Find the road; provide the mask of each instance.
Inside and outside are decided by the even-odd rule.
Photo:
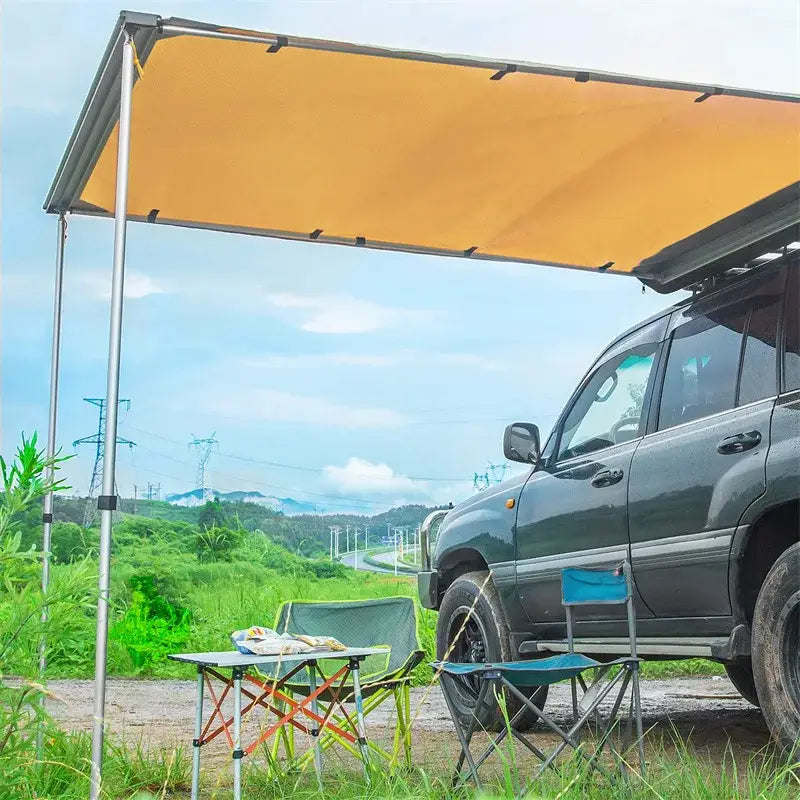
[[[371,553],[371,558],[382,562],[386,566],[382,567],[366,563],[363,559],[363,552],[358,552],[358,564],[357,569],[380,573],[394,573],[395,554],[392,550],[387,552]],[[356,554],[352,552],[340,556],[340,562],[347,566],[356,567]],[[402,574],[409,575],[409,573],[402,569],[398,574]]]

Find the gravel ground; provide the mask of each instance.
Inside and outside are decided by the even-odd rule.
[[[672,749],[675,732],[691,744],[692,753],[718,764],[728,748],[741,763],[769,743],[769,735],[759,711],[740,698],[732,684],[725,678],[688,678],[642,682],[642,693],[644,725],[651,755],[658,748]],[[146,747],[173,747],[180,744],[188,753],[193,733],[194,709],[196,685],[194,681],[110,679],[107,685],[107,718],[110,730],[130,743],[140,742]],[[458,751],[456,738],[440,689],[412,689],[411,707],[414,718],[414,758],[416,764],[441,768],[442,760],[454,758]],[[53,695],[48,702],[49,710],[64,728],[87,731],[91,725],[93,682],[84,680],[55,680],[48,685]],[[385,745],[390,745],[394,719],[392,703],[388,702],[368,717],[368,736]],[[223,781],[229,767],[229,757],[224,738],[220,737],[202,750],[205,770],[216,772]],[[564,726],[569,720],[570,701],[568,684],[553,687],[546,709]],[[249,731],[255,731],[264,719],[260,714],[248,720]],[[341,754],[330,751],[327,759],[342,760]],[[544,745],[550,737],[548,733],[538,733]]]

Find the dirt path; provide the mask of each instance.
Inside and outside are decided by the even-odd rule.
[[[745,763],[750,755],[768,745],[769,735],[759,711],[741,698],[727,679],[694,678],[644,682],[642,689],[644,724],[651,754],[661,747],[672,749],[672,731],[690,741],[693,754],[718,764],[728,746],[738,762]],[[110,679],[107,686],[107,717],[110,729],[130,743],[141,742],[147,747],[173,747],[180,744],[188,753],[193,732],[194,708],[196,685],[193,681]],[[441,768],[442,760],[454,758],[458,751],[456,738],[439,688],[435,687],[428,692],[423,688],[412,689],[411,708],[414,716],[414,758],[415,764]],[[49,710],[64,727],[74,730],[89,730],[91,723],[93,681],[59,680],[49,684],[54,697],[48,703]],[[368,735],[385,746],[390,745],[394,719],[392,703],[386,703],[368,718]],[[222,776],[227,774],[229,756],[222,736],[202,751],[206,768]],[[569,684],[554,687],[546,707],[562,725],[568,722],[570,709]],[[261,721],[261,717],[248,720],[250,731],[255,730]],[[342,755],[330,753],[329,758],[342,760]]]

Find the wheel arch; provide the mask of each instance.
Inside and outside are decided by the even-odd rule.
[[[731,566],[731,592],[734,614],[740,622],[751,625],[758,593],[772,565],[790,546],[800,540],[800,499],[796,498],[772,506],[764,510],[746,529],[737,544]]]
[[[460,547],[448,552],[441,557],[437,566],[439,577],[438,593],[440,602],[446,590],[460,576],[473,571],[488,571],[489,567],[485,557],[477,550],[470,547]]]

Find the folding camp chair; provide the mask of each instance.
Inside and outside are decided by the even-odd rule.
[[[621,705],[630,687],[630,702],[624,745],[630,747],[631,730],[634,720],[640,771],[645,772],[639,681],[639,660],[636,654],[636,630],[630,567],[626,560],[615,570],[596,570],[569,568],[562,571],[562,600],[566,614],[568,653],[527,661],[479,664],[436,662],[432,665],[441,675],[442,690],[456,728],[462,751],[459,757],[454,777],[455,785],[471,776],[477,786],[481,786],[477,770],[508,735],[519,741],[542,762],[531,780],[538,778],[568,746],[593,769],[609,774],[599,760],[606,745],[623,775],[628,771],[625,759],[613,748],[612,737]],[[574,651],[573,628],[573,609],[579,605],[626,604],[631,654],[612,661],[600,662]],[[478,759],[471,756],[470,743],[478,725],[475,714],[463,729],[452,698],[455,680],[476,699],[476,709],[497,701],[489,693],[499,697],[504,689],[523,705]],[[566,731],[528,698],[533,688],[553,684],[567,679],[571,682],[573,720]],[[531,713],[562,740],[549,753],[545,753],[515,727],[526,713]],[[595,720],[597,741],[591,754],[581,745],[580,730],[591,720]],[[608,698],[613,698],[610,712],[605,720],[599,707]],[[590,669],[596,670],[593,680],[587,686],[582,674]],[[463,772],[465,761],[469,771]]]
[[[282,604],[278,611],[274,627],[279,632],[315,636],[330,636],[351,647],[389,646],[387,655],[367,657],[362,663],[360,673],[364,716],[368,715],[389,698],[394,698],[397,715],[393,749],[390,753],[371,740],[367,744],[373,752],[390,761],[397,761],[402,750],[407,765],[411,765],[410,699],[409,689],[412,672],[426,655],[418,639],[416,608],[410,597],[392,597],[359,601],[333,602],[291,601]],[[353,701],[352,684],[339,688],[333,687],[319,697],[320,715],[339,726],[348,721],[342,717],[341,704]],[[314,754],[309,751],[295,761],[293,731],[288,730],[282,740],[288,756],[301,769],[311,763]],[[284,687],[297,695],[307,695],[309,691],[308,676],[304,670],[294,676]],[[352,745],[325,727],[320,734],[321,751],[336,743],[352,751]],[[283,672],[261,675],[267,680],[282,677]],[[277,757],[278,742],[276,740],[272,753],[273,758]]]

